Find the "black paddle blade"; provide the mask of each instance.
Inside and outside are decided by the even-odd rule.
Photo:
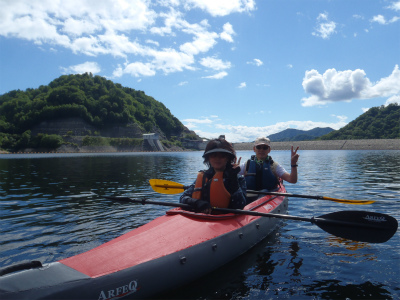
[[[398,223],[396,219],[388,215],[379,213],[363,211],[341,211],[339,212],[330,213],[313,219],[312,223],[316,224],[319,227],[329,233],[339,237],[357,241],[375,243],[383,243],[389,240],[396,232],[398,227]]]

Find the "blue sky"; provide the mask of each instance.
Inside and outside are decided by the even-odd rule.
[[[165,105],[182,123],[202,137],[212,138],[224,133],[230,142],[246,142],[290,128],[308,130],[317,127],[341,128],[370,108],[400,101],[400,0],[163,0],[157,1],[129,0],[0,0],[0,94],[17,89],[23,90],[49,84],[54,79],[62,75],[91,72],[128,87],[143,91]]]

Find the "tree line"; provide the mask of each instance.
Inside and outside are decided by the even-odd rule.
[[[27,144],[26,140],[30,134],[30,129],[44,121],[65,118],[78,117],[97,128],[102,129],[114,126],[126,126],[135,122],[144,133],[153,132],[158,129],[168,138],[181,135],[184,129],[183,125],[162,103],[147,95],[142,91],[128,88],[99,76],[86,73],[75,75],[64,75],[52,81],[49,85],[23,91],[19,90],[14,90],[0,96],[0,147],[4,149],[11,148],[18,148]],[[36,138],[36,144],[31,138],[32,146],[40,144],[40,138]],[[53,140],[59,139],[53,136]]]
[[[342,128],[331,132],[318,138],[320,140],[338,140],[361,139],[395,139],[400,138],[400,104],[394,103],[387,106],[373,107],[363,114]]]
[[[162,103],[147,95],[142,91],[128,88],[99,76],[86,73],[75,75],[64,75],[52,81],[49,85],[23,91],[19,90],[14,90],[0,96],[0,148],[12,151],[29,147],[34,148],[58,148],[63,142],[63,137],[53,134],[39,134],[35,136],[31,136],[31,129],[42,122],[57,119],[76,117],[81,118],[98,129],[104,129],[116,126],[127,126],[135,122],[144,134],[156,131],[164,133],[166,137],[165,143],[180,143],[180,137],[191,139],[199,139],[194,133],[187,133],[183,125]],[[395,103],[387,106],[373,107],[343,128],[317,138],[321,140],[350,139],[393,139],[400,138],[400,105]],[[105,143],[105,140],[87,139],[87,142],[92,144]],[[127,144],[126,140],[107,140],[107,143]],[[134,140],[128,143],[136,143]]]

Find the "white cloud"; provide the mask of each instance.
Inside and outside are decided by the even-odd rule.
[[[228,22],[223,25],[223,31],[220,35],[221,39],[226,40],[224,41],[231,42],[232,44],[233,40],[232,35],[236,34],[235,33],[231,24]]]
[[[185,69],[189,70],[193,70],[194,57],[185,53],[177,51],[173,49],[154,50],[150,48],[138,50],[142,55],[145,60],[146,56],[148,58],[146,62],[139,61],[134,63],[125,63],[124,69],[120,66],[114,71],[113,76],[116,77],[120,77],[125,74],[129,74],[136,77],[141,76],[155,76],[157,71],[162,71],[166,74],[170,73],[183,71]]]
[[[214,70],[222,70],[231,68],[231,63],[229,62],[224,62],[220,59],[217,59],[213,57],[207,57],[202,59],[201,58],[200,64],[204,66],[205,67],[210,68]]]
[[[397,64],[391,74],[387,77],[381,79],[376,83],[372,85],[362,93],[363,99],[366,99],[378,97],[389,97],[400,93],[400,72],[399,67]]]
[[[391,75],[382,79],[375,83],[373,83],[367,78],[364,70],[357,69],[353,71],[349,70],[345,71],[337,71],[334,69],[329,69],[322,74],[315,70],[306,71],[302,84],[305,92],[311,94],[310,97],[302,99],[302,106],[311,106],[325,104],[329,102],[344,101],[349,101],[353,99],[369,99],[379,97],[388,97],[400,94],[400,73],[398,65],[396,65]]]
[[[202,21],[200,26],[197,24],[193,26],[189,26],[185,29],[183,31],[194,35],[192,42],[188,42],[184,44],[179,47],[181,51],[190,55],[196,55],[200,53],[209,51],[217,43],[216,39],[218,38],[218,34],[214,32],[210,32],[205,29],[209,26],[207,21]]]
[[[186,81],[182,81],[184,82],[181,82],[177,85],[179,86],[183,86],[189,83]]]
[[[148,39],[147,41],[146,39],[146,43],[156,45],[154,46],[159,46],[159,42],[152,40]]]
[[[265,84],[267,83],[262,84],[258,84],[260,83],[256,84],[256,86],[265,87],[270,87],[270,84]]]
[[[326,13],[320,13],[317,18],[317,21],[327,21],[328,19],[328,14]]]
[[[173,49],[165,49],[162,51],[149,50],[148,54],[150,58],[155,57],[144,64],[143,62],[125,63],[123,69],[120,65],[114,72],[114,77],[120,77],[125,74],[129,74],[135,77],[144,76],[154,76],[156,73],[156,71],[162,71],[166,74],[181,71],[185,69],[193,70],[194,68],[190,66],[194,63],[193,57],[184,53],[176,51]]]
[[[154,34],[162,36],[169,35],[174,35],[173,29],[178,29],[185,25],[182,24],[183,20],[183,14],[179,11],[176,10],[172,7],[171,6],[169,12],[163,12],[159,13],[158,17],[161,19],[164,19],[164,26],[160,27],[161,26],[155,26],[150,28],[150,32]],[[168,4],[165,5],[168,6]]]
[[[381,24],[386,24],[386,20],[384,16],[382,15],[378,15],[374,16],[371,20],[371,22],[375,22]]]
[[[202,119],[184,119],[183,122],[186,122],[196,124],[211,124],[212,122],[213,121],[208,118],[204,119],[204,118]]]
[[[360,15],[356,14],[355,15],[354,13],[353,18],[358,19],[364,19],[364,17]]]
[[[397,103],[396,104],[400,105],[400,95],[396,95],[394,96],[393,96],[387,99],[384,105],[385,107],[391,104]],[[371,107],[365,108],[367,107],[364,107],[361,109],[363,113],[367,112]]]
[[[124,75],[124,71],[122,67],[119,65],[113,72],[113,78],[123,77],[122,76]]]
[[[126,64],[124,68],[120,67],[119,67],[114,71],[113,76],[116,77],[120,77],[125,74],[129,74],[134,77],[147,76],[152,76],[156,73],[151,64],[145,64],[141,62],[136,62],[132,63]]]
[[[61,68],[65,74],[77,74],[90,73],[95,74],[100,72],[101,71],[101,67],[95,62],[86,62],[81,64],[80,64],[68,67],[69,68]]]
[[[73,36],[80,36],[84,34],[91,34],[96,32],[94,31],[101,29],[101,27],[97,24],[91,22],[87,20],[81,20],[70,17],[71,18],[69,18],[65,20],[64,25],[61,31]]]
[[[387,19],[388,18],[380,14],[379,15],[373,16],[373,18],[369,21],[372,22],[377,23],[383,25],[387,25],[393,23],[394,23],[400,20],[400,18],[399,16],[395,16],[391,18]],[[398,2],[394,2],[390,5],[386,7],[385,8],[396,11],[400,11],[400,1],[396,1]]]
[[[240,83],[241,84],[237,87],[240,88],[245,88],[246,86],[246,82],[244,82]]]
[[[224,71],[221,72],[214,75],[202,77],[202,78],[215,79],[221,79],[228,75],[228,73]]]
[[[185,2],[187,8],[196,7],[208,12],[213,16],[225,16],[237,12],[241,13],[242,12],[249,12],[255,10],[256,8],[255,0],[186,0]]]
[[[205,119],[204,122],[188,122],[184,125],[191,130],[194,130],[199,136],[209,138],[217,138],[219,135],[224,134],[229,142],[249,142],[254,140],[259,136],[268,136],[282,131],[286,129],[291,128],[302,130],[310,130],[317,127],[330,127],[337,130],[347,125],[347,116],[338,116],[332,115],[338,120],[335,122],[325,122],[303,121],[294,121],[280,122],[272,125],[256,127],[254,126],[232,125],[223,124],[220,120]],[[199,124],[205,125],[200,128]],[[200,120],[193,119],[196,121],[202,121]],[[187,120],[193,120],[192,118]]]
[[[59,44],[67,46],[62,40],[66,40],[84,34],[90,34],[100,31],[115,31],[138,30],[143,29],[154,22],[156,15],[154,11],[148,9],[146,1],[140,0],[129,1],[121,0],[118,4],[113,1],[104,1],[99,5],[93,5],[93,1],[89,0],[81,0],[55,1],[51,0],[31,1],[24,1],[17,0],[13,1],[2,1],[2,18],[0,18],[0,34],[4,36],[13,36],[30,40],[37,42],[46,42]]]
[[[221,39],[233,43],[234,30],[230,22],[225,22],[222,33],[217,33],[211,30],[207,18],[195,23],[190,23],[184,19],[186,10],[196,10],[200,9],[212,16],[224,16],[234,13],[250,12],[256,9],[254,0],[220,0],[216,1],[202,0],[189,0],[185,2],[176,0],[161,0],[153,3],[147,0],[103,0],[99,3],[88,0],[46,0],[36,1],[14,0],[12,1],[2,1],[2,7],[0,21],[0,36],[27,40],[39,45],[44,49],[56,49],[55,46],[68,49],[74,53],[94,57],[101,55],[107,55],[127,59],[135,62],[115,69],[114,76],[122,76],[128,74],[135,76],[153,76],[160,71],[166,74],[186,70],[196,70],[193,66],[196,60],[196,56],[210,51]],[[154,39],[155,35],[170,37],[163,40],[166,44]],[[209,78],[222,78],[228,74],[220,73]],[[161,43],[163,48],[159,49]],[[148,38],[150,33],[152,37]]]
[[[204,118],[200,119],[186,119],[182,120],[182,122],[184,125],[185,126],[191,130],[193,130],[197,128],[198,126],[198,124],[207,125],[212,124],[213,122],[211,119],[207,118]]]
[[[390,20],[386,20],[386,18],[382,15],[375,15],[371,20],[371,22],[375,22],[380,24],[383,25],[387,25],[393,23],[394,23],[400,20],[400,17],[396,16],[391,18]]]
[[[332,34],[336,32],[335,30],[336,28],[336,23],[328,20],[328,14],[326,13],[320,13],[318,17],[317,18],[317,26],[314,32],[312,32],[312,35],[320,37],[324,39],[328,39]]]
[[[390,19],[389,23],[394,23],[400,20],[400,17],[396,16],[394,17],[391,19]]]
[[[370,108],[366,108],[364,107],[361,109],[363,113],[367,112]]]
[[[153,68],[157,70],[162,70],[166,74],[174,72],[182,71],[185,69],[191,70],[195,69],[191,66],[194,62],[194,57],[186,53],[177,51],[171,48],[160,51],[156,51],[150,50],[148,54],[155,58],[151,62]]]
[[[391,5],[386,8],[388,8],[396,11],[400,11],[400,1],[398,1],[391,4]]]
[[[386,103],[385,101],[385,106],[388,106],[390,104],[396,103],[400,105],[400,95],[394,95],[387,99]]]
[[[251,61],[248,61],[247,64],[251,64],[254,65],[259,66],[263,65],[263,62],[259,59],[256,58]]]

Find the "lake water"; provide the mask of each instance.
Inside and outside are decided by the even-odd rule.
[[[65,258],[91,249],[123,234],[165,213],[166,207],[117,203],[102,198],[107,195],[128,195],[132,197],[178,202],[179,195],[164,195],[153,192],[147,180],[154,178],[170,180],[187,185],[194,181],[198,170],[204,169],[200,152],[180,152],[176,153],[145,153],[0,155],[0,198],[1,212],[0,235],[0,268],[23,261],[38,260],[47,263]],[[171,299],[400,299],[400,239],[398,231],[387,243],[372,244],[341,239],[330,235],[311,223],[286,220],[276,232],[256,247],[227,266],[162,298]],[[365,210],[389,214],[400,221],[400,151],[300,151],[299,168],[299,180],[296,185],[286,184],[288,192],[297,194],[318,195],[336,198],[378,200],[372,205],[345,205],[334,202],[299,198],[289,199],[289,215],[310,217],[343,210]],[[272,157],[290,170],[290,151],[272,151]],[[252,151],[238,151],[243,160],[250,157]]]

